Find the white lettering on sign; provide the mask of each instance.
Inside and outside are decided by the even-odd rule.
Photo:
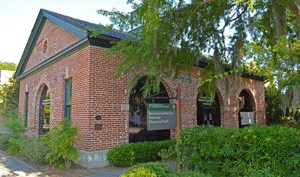
[[[156,112],[148,111],[149,116],[154,115],[174,115],[174,112],[172,111],[158,112]]]
[[[175,105],[169,104],[148,104],[147,107],[147,130],[158,130],[169,129],[173,129],[177,127],[176,112]]]

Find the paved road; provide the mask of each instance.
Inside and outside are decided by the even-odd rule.
[[[45,177],[47,176],[43,174],[32,167],[22,162],[15,158],[8,156],[2,152],[0,152],[0,177]]]
[[[5,152],[1,151],[0,152],[0,177],[48,177],[50,176],[44,174],[31,166],[13,157],[8,156]],[[112,167],[107,167],[97,168],[89,170],[90,174],[86,177],[118,177],[122,174],[126,172],[129,168],[124,168]],[[74,176],[78,176],[80,174],[71,174],[72,177]],[[55,177],[57,177],[56,174]],[[50,177],[52,176],[51,174]]]

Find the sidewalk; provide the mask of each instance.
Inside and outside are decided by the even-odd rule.
[[[13,157],[11,157],[7,155],[2,151],[0,151],[0,176],[3,177],[45,177],[47,176],[32,167],[21,161]]]
[[[62,176],[67,177],[118,177],[122,174],[126,172],[129,168],[124,168],[114,167],[110,166],[106,167],[91,169],[71,169],[67,171],[63,171],[63,175],[62,173],[57,173],[58,169],[52,168],[51,173],[44,174],[44,173],[25,163],[13,157],[11,157],[4,152],[0,150],[0,177],[58,177]]]

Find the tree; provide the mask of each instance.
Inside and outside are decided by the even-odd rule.
[[[17,67],[18,66],[14,63],[10,62],[1,62],[0,60],[0,70],[10,70],[15,71]]]
[[[10,78],[8,83],[2,85],[0,91],[0,101],[1,99],[0,106],[0,114],[5,116],[9,116],[9,114],[13,114],[17,115],[18,114],[18,110],[19,92],[19,82],[14,78]],[[10,62],[1,62],[0,60],[0,70],[10,70],[15,71],[17,67],[18,66],[14,63]]]
[[[7,117],[14,116],[18,115],[19,94],[19,82],[14,78],[10,78],[8,83],[3,85],[0,91],[0,101],[1,99],[0,106],[0,114]]]
[[[206,53],[211,55],[209,67],[206,71],[211,77],[210,81],[215,81],[216,76],[236,73],[240,72],[244,63],[251,59],[262,69],[270,81],[274,82],[281,92],[289,90],[295,95],[299,95],[300,89],[290,89],[300,85],[300,35],[300,3],[296,0],[193,0],[189,1],[181,0],[143,0],[138,3],[132,0],[127,0],[134,10],[130,13],[123,13],[115,9],[111,11],[99,10],[98,13],[109,17],[112,23],[111,27],[128,33],[129,37],[119,41],[108,51],[109,55],[123,54],[124,60],[117,66],[117,76],[129,72],[133,74],[132,86],[143,76],[147,74],[146,91],[158,90],[159,80],[163,77],[177,78],[181,72],[189,72]],[[300,98],[295,99],[292,109],[297,108]],[[225,72],[224,66],[229,69],[229,73]],[[215,91],[210,89],[211,94]]]

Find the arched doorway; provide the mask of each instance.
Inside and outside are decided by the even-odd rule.
[[[255,103],[252,95],[250,91],[245,89],[243,89],[239,95],[238,101],[239,109],[239,116],[238,114],[239,120],[239,127],[241,128],[245,126],[251,125],[255,123]]]
[[[42,90],[39,102],[39,115],[38,130],[38,134],[41,135],[45,134],[46,133],[50,130],[50,111],[51,113],[50,106],[50,94],[48,90],[48,87],[45,85]]]
[[[214,99],[214,101],[212,102],[206,97],[202,97],[199,95],[198,94],[197,103],[197,125],[206,125],[221,126],[220,106],[220,101],[219,96],[216,92]]]
[[[143,92],[142,87],[145,85],[146,77],[144,77],[137,82],[137,84],[133,90],[130,95],[129,102],[130,106],[129,115],[129,142],[156,141],[170,139],[170,131],[169,129],[165,130],[154,130],[148,131],[147,128],[147,103],[170,103],[168,99],[148,99],[143,96]],[[160,83],[160,89],[159,93],[151,93],[152,96],[155,95],[155,97],[160,97],[167,98],[169,97],[167,92],[166,89],[162,83]]]

